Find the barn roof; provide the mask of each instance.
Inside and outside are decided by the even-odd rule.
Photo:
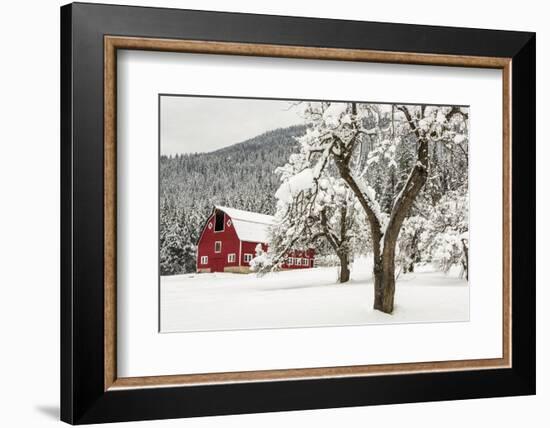
[[[232,220],[236,233],[241,241],[267,243],[269,239],[269,228],[274,222],[274,218],[273,216],[247,211],[221,206],[215,206],[215,208],[226,213]]]

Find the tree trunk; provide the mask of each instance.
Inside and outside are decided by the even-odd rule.
[[[341,229],[339,238],[331,233],[330,229],[328,226],[328,221],[325,210],[321,210],[321,225],[324,231],[323,235],[335,252],[338,257],[340,262],[340,266],[338,280],[339,283],[343,283],[348,282],[350,278],[349,259],[349,248],[348,241],[346,236],[347,232],[347,208],[345,205],[340,208],[341,212],[341,218],[340,223]]]
[[[375,308],[387,313],[392,313],[394,305],[395,285],[395,251],[398,237],[402,224],[410,209],[416,197],[426,182],[429,165],[428,148],[428,140],[420,134],[418,128],[414,125],[413,130],[417,137],[418,144],[417,155],[417,161],[412,169],[405,185],[395,202],[383,236],[384,241],[381,258],[381,282],[382,292],[378,300],[375,299]],[[405,107],[403,110],[409,123],[412,124],[412,119],[407,109]]]
[[[375,294],[374,309],[390,314],[393,312],[394,305],[395,285],[395,248],[397,243],[397,239],[391,240],[386,239],[384,243],[384,248],[380,260],[378,272],[375,269]]]
[[[340,260],[339,278],[338,279],[339,283],[344,283],[349,281],[350,277],[349,260],[349,256],[347,252],[343,251],[342,251],[337,254]]]
[[[468,246],[466,245],[466,241],[463,239],[461,239],[462,246],[463,250],[464,257],[462,262],[464,271],[466,276],[466,280],[468,281]]]
[[[377,310],[382,310],[383,304],[383,293],[384,281],[383,274],[380,261],[374,256],[374,266],[373,270],[374,284],[374,303],[373,307]]]
[[[391,314],[394,306],[395,282],[395,249],[399,233],[404,220],[416,197],[426,182],[429,165],[428,141],[427,136],[422,133],[413,119],[407,107],[399,108],[404,114],[417,140],[417,160],[410,173],[404,187],[395,201],[386,227],[384,232],[377,214],[374,210],[368,197],[362,190],[361,186],[357,183],[350,169],[350,160],[353,150],[349,150],[347,155],[335,157],[335,162],[341,176],[358,199],[366,214],[370,227],[373,250],[374,264],[373,270],[374,282],[374,309]],[[355,104],[352,104],[353,108],[352,114],[356,114]],[[424,114],[424,106],[421,113]]]
[[[382,281],[383,281],[383,292],[379,303],[380,307],[374,309],[377,309],[385,313],[392,314],[394,307],[395,283],[395,277],[394,268],[392,267],[390,268],[384,269]]]
[[[375,272],[375,297],[374,308],[383,312],[391,314],[393,312],[395,289],[395,252],[399,233],[404,220],[416,197],[426,181],[427,177],[427,156],[425,150],[427,150],[427,141],[423,140],[419,152],[419,157],[420,161],[416,164],[411,173],[400,196],[395,203],[386,228],[383,238],[383,247],[380,258],[375,256],[375,267],[377,258],[379,261],[379,273]]]

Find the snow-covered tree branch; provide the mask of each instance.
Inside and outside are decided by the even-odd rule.
[[[362,219],[364,229],[368,227],[374,264],[373,269],[375,297],[374,308],[389,313],[393,312],[395,287],[395,255],[400,231],[418,196],[428,181],[434,182],[437,177],[429,177],[431,160],[437,161],[439,150],[433,147],[440,144],[449,150],[455,147],[464,155],[467,164],[467,150],[462,143],[466,140],[468,114],[459,107],[450,107],[317,102],[306,103],[303,111],[309,125],[305,134],[299,138],[300,149],[279,172],[283,182],[276,194],[278,201],[277,217],[281,231],[274,230],[274,240],[285,244],[278,247],[279,255],[274,258],[275,263],[293,245],[300,241],[305,244],[314,237],[324,237],[337,254],[341,253],[346,234],[337,234],[329,219],[338,217],[345,225],[348,207],[361,207]],[[382,197],[373,189],[382,176],[390,176],[391,191],[384,194],[386,212],[380,205]],[[335,183],[342,183],[351,199],[329,198],[333,205],[326,204],[327,188],[335,189]],[[395,173],[398,169],[407,176],[400,184],[396,183]],[[339,277],[346,279],[350,276],[344,269]],[[347,264],[348,258],[343,257],[340,264]],[[378,169],[378,174],[370,171]]]

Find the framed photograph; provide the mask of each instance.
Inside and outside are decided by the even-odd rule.
[[[61,8],[61,153],[62,159],[61,420],[75,424],[535,394],[535,37],[533,33],[75,3]]]

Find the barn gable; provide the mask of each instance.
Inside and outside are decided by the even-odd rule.
[[[257,242],[267,243],[269,239],[269,229],[274,223],[274,217],[269,215],[261,214],[237,209],[220,206],[216,206],[215,209],[225,212],[231,219],[237,235],[241,241],[259,243]]]

